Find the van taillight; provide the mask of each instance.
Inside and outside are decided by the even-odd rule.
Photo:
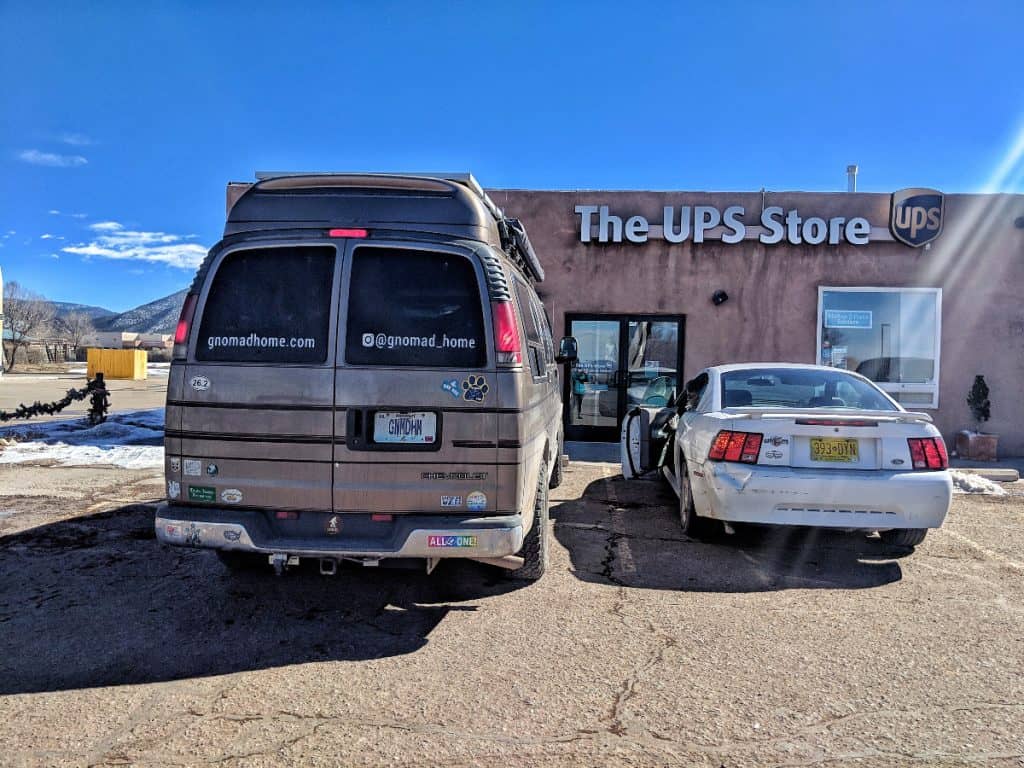
[[[187,343],[197,301],[198,294],[188,294],[183,305],[176,328],[174,339],[174,349],[172,355],[175,358],[182,358],[186,356],[185,346]]]
[[[943,440],[940,436],[931,438],[908,438],[908,445],[912,460],[913,469],[941,470],[948,468],[948,454]]]
[[[710,460],[757,464],[763,436],[759,433],[752,433],[724,430],[720,430],[713,441],[708,458]]]
[[[508,302],[493,302],[492,311],[496,358],[497,364],[510,365],[522,364],[521,345],[517,322],[512,303]]]

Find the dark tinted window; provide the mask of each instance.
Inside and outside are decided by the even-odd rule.
[[[522,319],[526,337],[524,341],[526,353],[534,376],[540,377],[545,375],[545,357],[540,321],[537,316],[535,302],[528,287],[516,278],[514,284],[517,296],[520,314]]]
[[[433,252],[363,247],[354,252],[349,289],[345,360],[350,364],[373,365],[457,367],[483,367],[486,363],[486,343],[480,291],[473,265],[466,257]]]
[[[898,410],[874,385],[859,378],[837,371],[805,369],[746,369],[722,374],[722,407],[745,407],[850,408],[874,410]]]
[[[221,263],[214,277],[203,312],[195,353],[198,360],[209,361],[291,363],[323,363],[327,358],[333,271],[336,253],[334,247],[289,247],[252,249],[229,254]]]

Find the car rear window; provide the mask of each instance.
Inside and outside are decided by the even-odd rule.
[[[896,411],[897,407],[875,386],[859,378],[838,371],[799,369],[749,369],[723,373],[722,378],[722,407],[841,408]]]
[[[209,361],[279,363],[323,363],[327,359],[333,272],[336,252],[334,247],[283,247],[248,249],[229,254],[221,263],[214,276],[203,311],[195,354],[196,360]]]
[[[345,359],[349,364],[372,365],[473,368],[486,365],[486,345],[480,287],[472,263],[465,257],[444,253],[401,249],[360,247],[354,251],[349,285]]]

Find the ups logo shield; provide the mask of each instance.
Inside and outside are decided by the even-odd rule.
[[[892,194],[890,228],[896,239],[912,247],[920,247],[934,240],[941,233],[943,222],[944,196],[938,190],[923,188],[910,188],[898,191]]]

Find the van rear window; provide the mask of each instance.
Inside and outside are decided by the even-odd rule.
[[[239,251],[228,255],[219,266],[211,284],[201,320],[195,356],[197,360],[208,361],[283,363],[324,363],[327,358],[335,248],[319,246],[262,248]]]
[[[345,356],[347,363],[357,365],[415,366],[467,368],[480,367],[486,365],[486,345],[480,287],[472,263],[465,257],[443,253],[398,249],[360,247],[354,251],[349,289]]]

